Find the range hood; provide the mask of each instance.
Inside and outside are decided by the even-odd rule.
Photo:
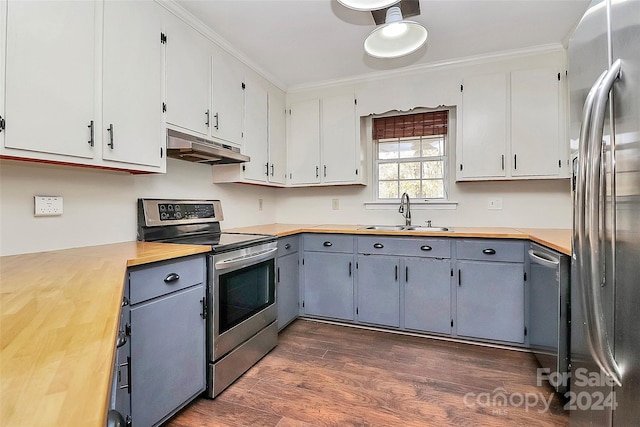
[[[192,162],[212,164],[226,164],[247,162],[250,161],[250,157],[240,153],[240,149],[202,138],[182,133],[168,128],[167,133],[167,156],[178,159]]]

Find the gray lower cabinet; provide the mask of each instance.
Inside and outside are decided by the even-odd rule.
[[[357,320],[361,322],[394,327],[400,327],[400,289],[401,285],[400,268],[400,258],[391,256],[369,255],[358,255],[357,266],[358,273],[357,288]]]
[[[456,264],[457,283],[456,300],[457,336],[509,342],[521,344],[525,343],[525,283],[524,242],[516,242],[483,240],[479,239],[474,241],[457,241],[457,252],[458,260]]]
[[[353,237],[348,235],[309,234],[303,236],[303,245],[304,249],[303,258],[303,314],[313,316],[354,321],[354,272],[355,268],[353,250]]]
[[[404,258],[405,265],[404,274],[405,278],[404,293],[404,328],[414,330],[445,334],[451,334],[452,326],[451,301],[451,263],[449,259],[420,258]]]
[[[128,306],[129,318],[125,325],[130,355],[118,353],[119,363],[126,360],[127,384],[123,384],[128,390],[129,394],[132,426],[142,427],[158,425],[205,390],[205,260],[203,256],[193,256],[176,260],[162,262],[131,268],[128,273],[128,281],[125,292],[125,302]],[[115,407],[127,407],[121,404]]]
[[[299,312],[299,239],[298,235],[279,239],[278,242],[278,256],[276,262],[276,290],[277,312],[277,326],[280,331],[297,317]]]

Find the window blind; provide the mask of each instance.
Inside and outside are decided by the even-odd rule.
[[[373,139],[378,140],[392,138],[397,138],[427,136],[446,135],[447,131],[448,115],[448,111],[435,111],[430,112],[396,116],[376,118],[373,119]]]

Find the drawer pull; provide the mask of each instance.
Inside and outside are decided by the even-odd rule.
[[[331,247],[333,244],[329,241],[325,241],[323,244],[324,247]]]
[[[288,243],[284,245],[284,249],[287,250],[291,248],[291,244]]]
[[[170,273],[169,276],[168,274],[164,280],[165,283],[170,284],[179,280],[180,278],[180,276],[176,273]]]
[[[373,244],[373,247],[377,249],[381,249],[384,248],[384,245],[380,243],[377,243]]]
[[[424,245],[419,248],[423,251],[431,251],[432,249],[432,247],[427,245]]]
[[[495,255],[496,253],[497,252],[493,249],[489,248],[483,250],[482,253],[486,255]]]

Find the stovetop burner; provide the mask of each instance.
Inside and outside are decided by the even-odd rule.
[[[224,252],[276,240],[276,237],[271,235],[221,232],[219,221],[223,219],[222,207],[219,200],[178,200],[156,199],[138,199],[138,240],[171,243],[209,245],[214,253]]]

